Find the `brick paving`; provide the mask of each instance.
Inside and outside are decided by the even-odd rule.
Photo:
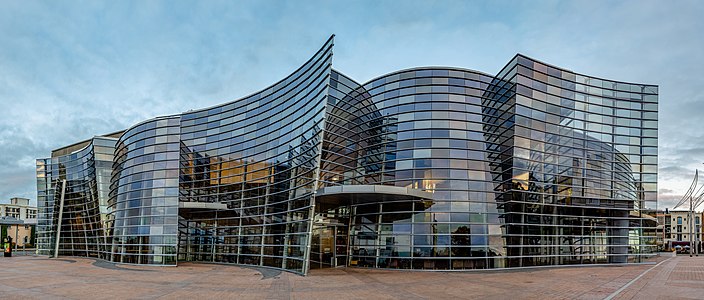
[[[615,295],[614,299],[704,299],[704,257],[679,256],[668,260],[664,257],[653,258],[653,262],[663,261],[660,265],[649,264],[639,265],[549,268],[500,271],[463,272],[423,272],[359,269],[352,268],[314,270],[306,277],[284,272],[226,265],[187,263],[180,263],[178,267],[155,267],[120,265],[84,258],[69,257],[57,259],[28,256],[17,256],[10,258],[0,257],[0,298],[5,299],[171,299],[175,298],[202,299],[394,299],[605,299],[645,272],[643,276]]]
[[[704,256],[694,257],[690,257],[687,255],[681,255],[663,262],[663,263],[655,267],[617,295],[613,299],[704,299]]]

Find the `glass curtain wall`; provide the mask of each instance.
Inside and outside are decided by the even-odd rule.
[[[127,130],[120,138],[116,146],[109,203],[110,217],[114,221],[109,229],[112,235],[111,260],[115,262],[138,264],[153,264],[176,265],[176,253],[178,218],[180,126],[180,116],[153,119],[139,124]]]
[[[487,91],[487,126],[494,152],[493,175],[497,185],[497,200],[504,212],[508,267],[516,267],[551,264],[620,263],[641,261],[642,257],[654,251],[655,241],[643,234],[643,229],[647,226],[642,211],[656,208],[657,147],[657,86],[630,84],[588,77],[547,65],[518,54],[496,77]]]
[[[61,180],[68,180],[60,254],[99,257],[122,263],[175,265],[182,260],[267,266],[304,274],[312,267],[348,266],[409,269],[477,269],[550,265],[640,262],[655,250],[654,224],[643,214],[656,208],[658,87],[589,77],[517,55],[496,76],[459,68],[416,68],[394,72],[360,84],[332,68],[332,36],[312,58],[286,78],[261,91],[224,104],[142,122],[125,131],[64,147],[52,153],[52,158],[37,160],[38,218],[38,253],[52,254],[57,223]]]
[[[356,125],[360,137],[357,153],[357,163],[362,173],[355,181],[365,184],[394,186],[417,190],[432,196],[426,199],[412,197],[382,197],[377,201],[364,200],[351,205],[349,265],[368,267],[413,269],[468,269],[502,267],[502,260],[494,258],[502,256],[504,251],[500,219],[494,199],[489,169],[489,158],[482,125],[482,94],[492,79],[489,75],[462,69],[436,68],[407,70],[386,75],[368,82],[356,93],[365,97],[363,109],[367,110]]]
[[[208,109],[184,113],[181,120],[182,133],[180,202],[224,203],[226,209],[182,211],[181,229],[184,260],[206,261],[269,266],[305,274],[307,267],[314,192],[317,188],[325,114],[331,71],[333,41],[331,37],[317,54],[290,76],[270,87],[243,99]]]
[[[105,230],[108,221],[107,200],[109,177],[111,171],[115,139],[106,137],[96,137],[90,140],[75,145],[67,150],[55,152],[52,158],[42,159],[37,160],[37,183],[38,191],[37,202],[38,206],[37,243],[38,253],[44,255],[53,255],[55,250],[62,182],[66,180],[63,212],[61,226],[61,235],[58,255],[95,257],[104,259],[108,258],[106,246],[108,242],[109,235]]]

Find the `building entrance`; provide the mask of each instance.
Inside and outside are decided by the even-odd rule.
[[[310,269],[343,267],[347,266],[348,256],[348,229],[347,225],[314,225],[312,239],[310,257]]]
[[[221,242],[217,235],[217,227],[212,224],[204,222],[196,222],[182,219],[179,223],[178,248],[178,261],[215,261],[216,252],[216,248]]]

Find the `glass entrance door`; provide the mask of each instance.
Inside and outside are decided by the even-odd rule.
[[[219,242],[216,236],[216,229],[213,225],[202,222],[196,222],[183,219],[184,220],[179,220],[178,245],[178,252],[177,256],[179,261],[214,261],[215,255],[215,248]]]
[[[347,265],[347,254],[348,250],[347,241],[347,227],[340,225],[323,225],[319,226],[314,226],[312,239],[310,259],[310,269],[342,267]]]

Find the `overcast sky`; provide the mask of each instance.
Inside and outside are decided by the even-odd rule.
[[[291,73],[309,58],[331,34],[336,34],[333,67],[361,82],[395,70],[421,66],[457,66],[494,74],[518,52],[579,73],[630,82],[660,85],[659,208],[672,207],[690,184],[695,168],[704,169],[704,75],[704,1],[446,1],[180,1],[0,1],[0,202],[5,203],[12,197],[36,198],[35,159],[50,156],[50,150],[98,135],[117,131],[149,118],[210,106],[245,96],[266,87]]]

